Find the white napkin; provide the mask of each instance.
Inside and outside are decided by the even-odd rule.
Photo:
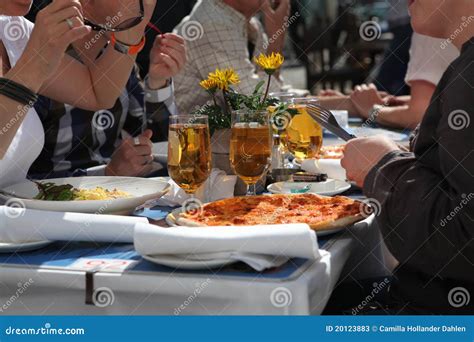
[[[16,243],[34,241],[42,241],[46,240],[55,241],[88,241],[103,242],[132,243],[134,226],[138,223],[148,223],[148,219],[141,217],[135,217],[74,213],[55,212],[0,206],[0,241]]]
[[[234,190],[237,180],[237,176],[228,176],[224,171],[217,169],[213,169],[209,178],[197,192],[196,194],[196,198],[203,202],[211,202],[227,198],[230,198],[234,196]],[[157,205],[175,207],[173,206],[182,205],[190,196],[183,191],[173,180],[170,180],[171,188],[168,193],[161,198],[154,202]]]
[[[314,173],[323,173],[327,174],[329,178],[334,179],[345,181],[347,178],[345,169],[342,167],[339,159],[307,159],[302,162],[301,167],[304,171]]]
[[[195,228],[183,227],[161,228],[147,224],[137,224],[135,229],[134,242],[136,251],[143,256],[150,256],[171,255],[181,257],[188,260],[212,260],[218,258],[226,258],[238,261],[242,261],[258,271],[268,268],[280,266],[294,256],[315,260],[321,257],[318,247],[316,235],[306,224],[270,225],[263,226],[205,227]]]

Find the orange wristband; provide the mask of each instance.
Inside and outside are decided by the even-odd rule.
[[[146,40],[144,35],[140,42],[136,45],[129,45],[119,42],[116,38],[114,33],[112,33],[111,36],[111,43],[116,51],[117,51],[124,54],[131,55],[135,55],[137,54],[144,48]]]

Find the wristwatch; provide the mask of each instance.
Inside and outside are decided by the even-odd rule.
[[[174,92],[174,88],[173,84],[172,79],[168,79],[166,86],[160,89],[150,89],[149,85],[148,84],[148,76],[146,76],[145,79],[145,98],[147,102],[154,103],[160,103],[164,102],[170,98],[173,94]]]
[[[121,42],[117,40],[114,33],[112,33],[111,36],[111,43],[116,51],[117,51],[123,54],[130,55],[135,55],[137,54],[144,48],[146,40],[145,36],[143,36],[140,42],[136,45],[128,45]]]
[[[373,124],[375,124],[380,113],[380,112],[384,107],[383,105],[375,104],[369,113],[368,119],[367,121]]]

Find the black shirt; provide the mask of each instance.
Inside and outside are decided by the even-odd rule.
[[[405,306],[419,313],[430,314],[474,314],[474,37],[463,46],[461,56],[448,68],[436,90],[420,127],[413,153],[393,152],[384,157],[382,161],[371,170],[365,182],[364,194],[381,202],[382,209],[378,219],[386,245],[400,263],[395,272],[398,282],[392,286],[394,296]]]

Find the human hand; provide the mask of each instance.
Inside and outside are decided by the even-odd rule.
[[[178,74],[184,67],[186,63],[186,52],[185,41],[181,36],[169,33],[167,33],[156,37],[153,47],[150,53],[150,62],[148,78],[148,86],[152,89],[158,89],[163,88],[166,84],[167,80]]]
[[[264,17],[265,28],[268,35],[271,36],[275,34],[279,30],[283,27],[284,23],[288,18],[290,14],[291,7],[290,0],[275,0],[275,7],[272,8],[271,0],[263,0],[263,4],[262,9]]]
[[[151,172],[153,168],[152,144],[151,139],[153,134],[151,130],[147,130],[136,138],[128,138],[123,141],[114,153],[111,160],[105,170],[105,176],[127,176],[134,177],[145,176]],[[135,145],[135,140],[138,140],[139,144]]]
[[[356,86],[353,92],[351,93],[350,98],[354,106],[357,110],[359,115],[363,118],[367,119],[371,110],[372,110],[374,105],[385,105],[384,101],[377,90],[376,86],[373,84],[368,85],[365,84]]]
[[[54,76],[61,62],[67,47],[75,41],[85,36],[91,32],[91,28],[84,24],[81,3],[77,0],[54,0],[53,2],[38,13],[33,31],[23,54],[18,63],[20,69],[25,70],[24,74],[24,79],[32,79],[32,84],[27,81],[24,84],[37,92],[44,81]]]
[[[318,94],[318,96],[323,97],[342,97],[346,96],[341,92],[333,89],[322,89]]]
[[[368,173],[387,153],[394,151],[400,150],[397,144],[388,138],[383,136],[375,136],[373,137],[352,139],[347,143],[344,152],[344,156],[341,162],[342,167],[346,170],[347,178],[352,181],[355,181],[359,187],[363,187]]]

